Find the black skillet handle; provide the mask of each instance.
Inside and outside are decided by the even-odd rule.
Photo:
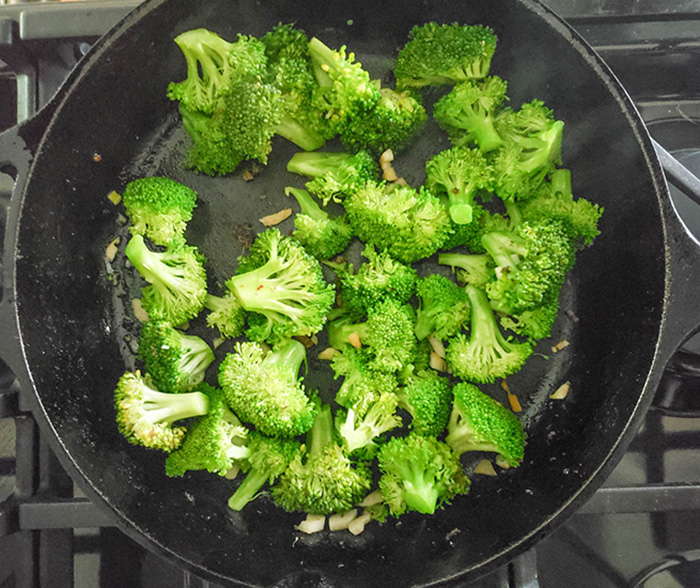
[[[692,236],[678,216],[673,204],[669,203],[673,216],[680,222],[670,223],[669,242],[671,247],[672,279],[669,296],[669,311],[668,324],[672,334],[670,338],[671,344],[679,345],[700,330],[700,243]],[[681,416],[700,416],[700,355],[683,349],[676,349],[667,364],[654,400],[654,406],[670,414]],[[653,145],[662,165],[668,182],[700,205],[700,179],[693,174],[658,143],[653,140]],[[688,324],[689,319],[696,322]]]

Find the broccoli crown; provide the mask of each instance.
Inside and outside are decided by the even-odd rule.
[[[496,278],[484,287],[494,309],[509,314],[519,313],[539,307],[552,293],[558,293],[565,279],[567,273],[574,263],[575,250],[561,223],[552,220],[535,223],[523,222],[511,232],[492,232],[482,236],[482,243],[494,260],[498,269]]]
[[[438,263],[444,265],[450,266],[456,272],[458,280],[462,283],[468,283],[478,287],[484,287],[496,278],[495,268],[495,264],[492,257],[486,253],[480,254],[444,253],[440,253],[438,257]]]
[[[212,328],[217,328],[222,336],[226,338],[235,338],[241,336],[245,330],[246,312],[241,306],[239,301],[230,291],[220,297],[208,293],[205,303],[205,307],[211,311],[206,316],[207,325]]]
[[[187,392],[193,389],[204,380],[205,371],[214,360],[214,353],[207,343],[198,336],[188,335],[174,328],[167,322],[160,320],[148,320],[142,326],[138,343],[138,354],[154,384],[158,389],[168,392]]]
[[[453,386],[454,402],[448,425],[448,434],[445,442],[459,455],[467,451],[480,451],[499,453],[511,467],[517,467],[523,460],[526,436],[522,425],[514,413],[470,383],[463,382]]]
[[[310,178],[305,187],[315,195],[319,197],[325,207],[331,200],[340,202],[363,186],[369,181],[376,181],[380,174],[380,170],[378,162],[369,151],[361,150],[356,153],[340,152],[318,152],[314,153],[302,152],[295,153],[290,159],[287,165],[287,171]]]
[[[544,301],[538,307],[511,315],[503,315],[500,319],[500,323],[503,328],[510,330],[519,335],[527,338],[534,342],[551,336],[551,330],[554,322],[558,315],[559,309],[559,303],[558,292],[555,291],[550,293]]]
[[[429,257],[436,252],[449,237],[451,230],[450,218],[445,208],[438,198],[422,187],[418,190],[405,186],[389,186],[385,183],[370,182],[345,200],[346,215],[357,237],[381,250],[386,251],[394,258],[404,263],[410,263]]]
[[[454,496],[468,493],[470,481],[464,472],[458,457],[446,444],[432,437],[425,437],[412,432],[407,437],[394,437],[379,448],[378,463],[381,474],[379,487],[391,514],[398,517],[408,511],[415,511],[425,514],[433,514],[437,508],[449,502]]]
[[[268,437],[256,431],[251,431],[248,436],[246,447],[248,455],[239,462],[246,475],[228,501],[228,506],[235,511],[240,511],[251,501],[256,497],[260,489],[267,483],[273,484],[299,453],[301,446],[300,442],[295,439]]]
[[[408,302],[415,292],[418,278],[416,270],[409,265],[396,261],[385,251],[377,251],[373,245],[369,244],[364,249],[362,254],[366,260],[354,274],[351,264],[330,264],[338,273],[340,280],[343,309],[351,315],[359,319],[367,315],[368,311],[382,301],[388,299],[392,299],[400,303]]]
[[[218,378],[228,404],[233,411],[244,422],[253,424],[261,433],[275,437],[293,437],[308,431],[312,424],[315,411],[314,405],[305,392],[302,380],[298,375],[299,369],[306,356],[305,346],[295,340],[290,340],[277,349],[264,355],[262,346],[254,342],[237,342],[234,353],[229,353],[221,363]]]
[[[210,115],[221,109],[231,89],[232,84],[239,78],[250,75],[262,75],[266,69],[265,48],[260,40],[252,36],[239,35],[236,42],[230,43],[211,31],[201,28],[184,32],[176,37],[175,41],[182,52],[187,64],[187,78],[181,82],[169,84],[167,92],[170,100],[178,100],[188,110]]]
[[[127,184],[123,193],[123,202],[131,223],[130,229],[132,234],[144,235],[159,245],[165,245],[176,240],[182,240],[187,223],[191,220],[193,210],[196,205],[197,195],[194,190],[166,177],[148,177],[137,179]]]
[[[233,465],[235,461],[246,458],[249,452],[246,446],[248,431],[227,408],[221,391],[202,383],[196,390],[206,394],[209,399],[209,410],[207,414],[196,419],[189,427],[181,445],[169,454],[166,460],[166,475],[173,477],[182,476],[188,470],[206,470],[223,476]]]
[[[295,215],[294,223],[295,229],[293,236],[316,258],[322,260],[328,259],[342,252],[348,245],[352,237],[352,230],[344,216],[332,216],[326,211],[321,208],[308,191],[288,186],[284,192],[288,195],[293,194],[300,206],[300,212]]]
[[[347,150],[355,152],[366,149],[378,155],[388,150],[397,153],[406,147],[410,142],[423,128],[427,120],[427,114],[422,104],[420,95],[414,93],[409,90],[399,92],[391,88],[380,88],[380,101],[368,112],[359,117],[351,119],[342,129],[340,139]]]
[[[203,308],[207,296],[206,272],[204,266],[204,258],[198,251],[196,247],[183,244],[169,244],[164,251],[152,251],[146,245],[142,235],[134,235],[125,247],[125,254],[140,274],[149,284],[142,289],[142,305],[151,319],[160,319],[174,325],[181,324],[197,316]]]
[[[375,106],[381,98],[380,91],[371,80],[369,74],[355,58],[354,53],[346,51],[346,46],[333,50],[314,36],[309,43],[309,51],[314,67],[314,72],[319,85],[314,98],[315,106],[321,110],[333,131],[341,133],[348,122],[361,117]]]
[[[272,490],[272,496],[276,504],[288,511],[300,510],[310,514],[328,514],[345,512],[357,505],[369,491],[372,483],[372,474],[368,467],[361,463],[353,463],[335,440],[333,418],[329,404],[319,409],[312,428],[308,433],[306,444],[281,475]]]
[[[466,80],[483,78],[488,74],[492,58],[496,48],[497,38],[492,29],[481,25],[439,24],[434,21],[414,27],[409,34],[409,40],[398,54],[394,68],[394,72],[399,86],[412,87],[451,84]]]
[[[434,194],[438,196],[446,196],[448,200],[448,211],[453,222],[457,224],[471,224],[474,220],[474,213],[475,199],[481,190],[490,190],[493,182],[493,172],[489,162],[481,150],[464,147],[455,147],[441,151],[426,162],[426,186]]]
[[[398,391],[399,406],[407,411],[411,416],[411,429],[420,435],[437,437],[441,434],[447,425],[452,405],[452,387],[448,378],[440,376],[436,371],[424,369],[417,372],[409,378],[406,384]]]
[[[470,306],[468,297],[465,290],[449,279],[439,274],[431,274],[420,279],[417,286],[417,295],[419,300],[414,331],[417,338],[421,340],[432,334],[439,339],[444,339],[455,335],[461,331],[463,325],[469,324],[470,314]]]
[[[320,264],[297,240],[282,235],[278,229],[268,229],[258,235],[251,247],[247,261],[239,259],[239,272],[226,282],[227,287],[233,292],[245,310],[257,313],[258,318],[249,317],[249,322],[253,321],[253,328],[248,329],[248,336],[253,340],[275,343],[292,336],[311,336],[322,329],[335,298],[334,287],[325,281]],[[240,273],[241,265],[245,271]]]
[[[492,76],[480,81],[466,81],[457,85],[435,103],[433,114],[435,119],[440,127],[447,132],[454,145],[476,144],[484,152],[490,152],[502,145],[503,140],[498,131],[496,125],[497,114],[506,97],[507,84],[504,80],[496,76]]]
[[[351,455],[356,451],[364,449],[374,444],[374,439],[385,433],[402,425],[401,417],[397,413],[398,399],[395,394],[388,392],[383,392],[367,407],[361,406],[362,414],[355,413],[354,407],[336,412],[336,427],[340,435],[347,454]]]
[[[446,354],[446,362],[456,376],[464,380],[481,383],[489,383],[518,371],[533,351],[531,344],[527,342],[519,342],[506,339],[500,330],[484,290],[468,284],[465,288],[469,297],[472,311],[471,320],[471,330],[469,336],[461,333],[450,340]]]
[[[116,419],[120,433],[131,443],[168,452],[177,448],[184,438],[186,431],[185,426],[174,426],[175,422],[192,417],[208,414],[209,400],[206,394],[199,392],[176,394],[162,392],[156,389],[137,372],[125,372],[120,378],[115,389],[114,398],[117,415]]]

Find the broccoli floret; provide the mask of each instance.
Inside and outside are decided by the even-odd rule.
[[[465,80],[483,78],[488,75],[492,58],[496,48],[497,38],[492,29],[481,25],[439,24],[434,21],[414,27],[409,34],[409,40],[397,55],[394,71],[399,87],[421,87],[431,85],[451,84]]]
[[[396,259],[404,263],[410,263],[429,257],[437,251],[450,236],[451,226],[449,215],[440,200],[422,187],[418,190],[407,186],[389,185],[382,183],[370,182],[346,199],[344,203],[348,219],[357,237],[363,241],[374,245],[379,249],[387,252]]]
[[[177,448],[184,438],[186,431],[185,426],[173,426],[176,421],[207,414],[209,407],[209,400],[206,394],[198,391],[178,394],[162,392],[156,389],[137,371],[123,373],[116,386],[114,396],[119,431],[130,443],[169,452]]]
[[[229,353],[221,363],[218,378],[228,404],[233,411],[243,422],[252,424],[263,434],[276,437],[292,437],[308,431],[313,422],[315,406],[306,394],[302,380],[298,374],[300,366],[306,360],[306,352],[304,346],[296,340],[290,340],[283,345],[265,355],[261,345],[254,342],[237,342],[234,353]]]
[[[551,331],[553,324],[559,313],[559,302],[558,291],[550,293],[544,301],[536,308],[511,315],[504,315],[500,317],[500,323],[503,328],[508,329],[521,336],[529,338],[532,342],[551,336]]]
[[[325,207],[331,200],[341,202],[347,197],[365,185],[369,181],[376,181],[380,173],[379,163],[367,150],[361,150],[356,153],[340,152],[317,152],[313,153],[301,152],[295,153],[290,159],[286,167],[289,172],[304,176],[311,179],[306,184],[306,188],[321,199]]]
[[[207,343],[198,336],[186,334],[174,328],[167,322],[160,320],[150,320],[143,323],[138,342],[138,356],[144,363],[145,369],[156,388],[168,392],[187,392],[193,389],[204,380],[206,370],[215,358],[214,353]]]
[[[439,339],[445,339],[457,334],[465,324],[469,325],[470,313],[470,306],[468,297],[465,290],[449,279],[439,274],[431,274],[420,279],[417,286],[417,294],[419,301],[414,332],[417,338],[421,340],[432,334]]]
[[[248,431],[231,411],[227,408],[221,391],[203,383],[196,390],[207,394],[209,401],[209,411],[189,426],[183,442],[178,448],[168,454],[166,461],[166,475],[173,477],[183,476],[187,470],[205,470],[223,476],[231,469],[236,461],[246,458],[249,453],[246,443]]]
[[[374,439],[385,433],[402,425],[401,417],[396,413],[398,405],[398,398],[394,393],[384,392],[367,407],[361,405],[359,413],[352,407],[346,410],[339,410],[336,414],[336,427],[342,439],[346,452],[350,455],[359,450],[366,450],[374,445]]]
[[[228,506],[235,511],[240,511],[257,496],[260,489],[267,483],[273,484],[299,453],[301,446],[300,442],[294,439],[273,438],[265,436],[255,431],[251,431],[248,436],[246,447],[248,451],[248,456],[238,462],[246,475],[228,502]]]
[[[262,76],[265,70],[265,48],[259,39],[249,36],[239,35],[236,42],[232,43],[225,40],[215,33],[201,28],[182,33],[174,39],[184,55],[187,65],[187,78],[181,82],[169,84],[167,92],[170,100],[177,100],[189,111],[211,115],[222,108],[233,84],[243,76]]]
[[[279,478],[272,490],[272,496],[276,504],[288,511],[303,511],[310,514],[328,514],[346,512],[358,504],[369,491],[372,483],[372,474],[368,467],[361,463],[353,463],[343,451],[342,447],[335,441],[333,416],[329,405],[322,405],[318,411],[313,426],[307,436],[306,444]]]
[[[387,252],[379,251],[371,244],[365,246],[362,254],[366,260],[360,266],[356,274],[352,265],[347,263],[329,263],[339,276],[343,306],[343,310],[358,320],[367,315],[368,310],[372,308],[382,301],[388,299],[392,299],[400,303],[408,302],[415,292],[418,277],[416,270],[409,265],[396,261]]]
[[[284,236],[276,229],[268,229],[258,235],[250,249],[248,262],[239,262],[247,271],[234,275],[225,284],[239,301],[244,309],[256,313],[257,317],[249,317],[248,337],[257,341],[266,341],[273,344],[293,336],[311,336],[320,331],[325,323],[327,315],[335,299],[334,286],[325,281],[320,264],[297,240]]]
[[[321,260],[326,260],[342,252],[348,245],[352,238],[352,230],[344,216],[331,216],[327,211],[323,210],[310,194],[306,190],[290,187],[286,187],[285,194],[294,196],[301,208],[300,212],[295,215],[293,236],[315,257]]]
[[[459,455],[468,451],[477,451],[494,452],[500,454],[511,467],[517,467],[523,459],[526,436],[522,424],[512,412],[471,383],[462,382],[453,386],[454,402],[448,426],[447,444]]]
[[[518,314],[538,307],[554,293],[558,293],[574,260],[575,250],[560,222],[543,220],[537,223],[524,222],[510,232],[490,232],[482,237],[482,243],[496,264],[496,279],[485,285],[486,292],[494,309],[507,314]]]
[[[340,138],[345,148],[350,151],[355,152],[366,149],[378,155],[388,150],[397,153],[406,147],[410,142],[423,128],[427,120],[427,115],[419,94],[406,90],[400,92],[390,88],[380,88],[380,101],[368,112],[349,120],[342,130]]]
[[[457,85],[435,103],[433,114],[440,127],[447,132],[453,144],[458,145],[464,145],[470,143],[476,144],[482,152],[490,152],[502,145],[503,140],[496,127],[496,115],[506,98],[507,83],[496,75],[481,81],[466,81]]]
[[[399,516],[408,511],[415,511],[425,514],[433,514],[437,508],[449,502],[454,496],[468,493],[470,484],[457,455],[444,443],[432,437],[425,437],[411,432],[407,437],[394,437],[381,447],[378,454],[378,463],[381,474],[379,487],[392,515]]]
[[[454,147],[440,152],[426,162],[426,186],[434,195],[447,197],[448,202],[448,211],[453,222],[459,224],[469,224],[473,222],[474,216],[473,212],[476,198],[481,190],[490,190],[493,183],[493,172],[488,160],[480,150],[466,147]]]
[[[381,395],[393,393],[398,385],[397,378],[393,373],[378,369],[374,364],[371,352],[365,347],[358,349],[345,344],[341,353],[336,353],[330,363],[336,379],[342,377],[342,382],[335,396],[335,401],[340,405],[348,409],[353,408],[356,414],[364,415],[368,409]]]
[[[194,190],[166,177],[150,177],[135,179],[125,187],[122,200],[131,223],[130,232],[134,235],[142,235],[151,239],[155,244],[164,245],[183,238],[187,223],[191,220],[193,210],[196,205],[197,195]]]
[[[456,376],[464,380],[482,383],[489,383],[518,371],[533,351],[531,344],[527,342],[519,342],[506,339],[500,330],[486,294],[483,290],[468,284],[465,288],[469,297],[472,310],[470,336],[460,333],[450,340],[446,354],[446,362]]]
[[[459,282],[464,284],[468,283],[482,288],[492,281],[496,279],[495,268],[495,263],[490,255],[486,254],[440,253],[438,259],[438,264],[450,266],[456,273]]]
[[[204,258],[198,251],[196,247],[182,244],[171,244],[163,251],[152,251],[146,245],[142,235],[134,235],[125,247],[125,254],[140,274],[149,284],[142,289],[141,303],[151,319],[162,319],[176,326],[196,317],[203,308],[207,296],[206,272],[204,266]]]
[[[423,369],[411,376],[403,387],[398,392],[399,406],[408,412],[411,416],[411,429],[420,435],[437,437],[441,434],[447,425],[452,405],[452,387],[448,378],[440,376],[435,370]]]
[[[222,336],[228,338],[235,338],[241,336],[245,330],[246,312],[241,306],[239,301],[230,291],[220,297],[208,293],[205,303],[205,307],[210,311],[207,315],[206,320],[209,327],[218,329]]]
[[[393,372],[400,370],[407,361],[411,358],[416,346],[416,340],[413,330],[415,319],[415,311],[409,304],[401,304],[388,298],[367,311],[367,321],[358,323],[354,322],[348,317],[342,315],[329,323],[328,330],[329,344],[336,349],[341,350],[349,345],[352,337],[357,337],[362,345],[366,345],[372,354],[374,367],[379,370]]]

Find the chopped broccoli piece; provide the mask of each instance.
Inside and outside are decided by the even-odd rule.
[[[131,223],[130,231],[134,235],[138,234],[148,237],[157,245],[166,245],[177,240],[183,240],[187,223],[191,220],[193,210],[196,205],[197,195],[194,190],[166,177],[149,177],[137,179],[127,184],[123,193],[123,203]]]
[[[252,325],[247,332],[249,337],[257,341],[266,341],[273,344],[293,336],[311,336],[321,330],[335,298],[333,285],[326,282],[319,262],[296,240],[282,235],[278,229],[269,229],[259,234],[250,249],[248,256],[251,260],[238,262],[247,271],[234,275],[225,284],[247,311],[253,311],[258,317],[248,317]]]
[[[285,194],[294,196],[301,208],[300,212],[295,215],[294,223],[295,229],[293,236],[315,257],[321,260],[329,259],[345,250],[352,238],[352,230],[344,216],[331,216],[327,211],[323,210],[310,194],[306,190],[290,187],[286,187]]]
[[[346,512],[358,504],[369,491],[372,483],[372,474],[368,467],[361,463],[353,463],[343,451],[342,447],[335,441],[333,416],[329,405],[322,405],[318,411],[313,426],[307,435],[306,444],[281,475],[272,490],[272,496],[276,504],[288,511],[303,511],[310,514],[328,514]]]
[[[374,445],[374,439],[385,433],[402,425],[401,417],[396,413],[398,405],[398,399],[395,394],[388,392],[383,392],[368,406],[361,405],[359,413],[352,407],[346,410],[339,410],[336,414],[336,426],[348,455],[360,450],[364,450]]]
[[[444,443],[432,437],[423,437],[414,432],[405,437],[394,437],[379,448],[378,463],[381,474],[379,487],[392,515],[399,516],[408,511],[415,511],[425,514],[433,514],[437,508],[450,501],[454,496],[468,493],[470,482],[464,471],[457,455]]]
[[[535,308],[511,315],[503,315],[500,319],[500,323],[503,328],[508,329],[521,336],[526,337],[533,342],[551,336],[551,329],[558,315],[559,309],[559,303],[558,290],[549,294],[545,300],[540,305]]]
[[[205,303],[205,307],[210,311],[206,318],[207,324],[209,327],[218,329],[221,335],[226,338],[236,338],[242,335],[245,329],[246,313],[237,298],[230,292],[226,292],[223,296],[219,297],[208,293]]]
[[[229,353],[221,363],[218,378],[227,402],[233,411],[243,422],[252,424],[263,434],[276,437],[293,437],[309,430],[314,418],[315,406],[306,394],[302,380],[298,375],[299,369],[306,358],[306,351],[303,345],[295,340],[290,340],[281,346],[265,355],[261,345],[254,342],[237,342],[234,353]]]
[[[478,287],[484,287],[496,278],[495,269],[495,264],[492,257],[486,253],[482,254],[440,253],[438,257],[438,263],[444,265],[448,265],[457,273],[457,277],[460,282],[464,284],[468,283]]]
[[[517,467],[523,460],[526,436],[522,424],[512,412],[471,383],[463,382],[453,386],[454,402],[448,426],[447,444],[459,455],[469,451],[497,452],[511,467]]]
[[[417,286],[417,294],[419,301],[414,332],[417,338],[421,340],[432,334],[439,339],[445,339],[455,335],[460,332],[463,326],[469,324],[470,314],[470,303],[465,290],[449,279],[439,274],[431,274],[420,279]]]
[[[398,392],[399,406],[407,411],[411,416],[411,429],[420,435],[438,437],[446,427],[448,421],[452,404],[452,387],[448,378],[440,376],[435,370],[423,369],[416,372]]]
[[[207,414],[209,407],[209,400],[206,394],[198,391],[178,394],[162,392],[153,388],[149,381],[136,372],[125,372],[120,378],[116,386],[114,396],[119,431],[130,443],[169,452],[177,448],[184,438],[186,431],[185,426],[173,426],[176,421]]]
[[[207,296],[206,272],[203,264],[205,260],[196,247],[183,244],[171,244],[163,251],[152,251],[146,245],[142,235],[135,235],[129,241],[125,249],[125,254],[140,274],[149,284],[142,289],[142,305],[151,319],[162,319],[176,326],[196,317],[203,308]]]
[[[485,292],[481,289],[467,284],[466,289],[472,307],[471,328],[469,336],[460,333],[450,340],[446,354],[446,362],[456,376],[464,380],[482,383],[489,383],[518,371],[533,351],[531,344],[527,342],[519,342],[506,339],[501,332]]]
[[[150,320],[143,323],[138,342],[138,356],[144,363],[145,369],[156,388],[166,392],[187,392],[193,389],[204,380],[206,370],[215,358],[214,353],[207,343],[198,336],[186,334],[174,328],[167,322],[160,320]]]
[[[497,37],[491,28],[481,25],[439,24],[434,21],[414,27],[409,34],[409,40],[398,54],[394,68],[395,76],[400,87],[418,87],[449,84],[472,79],[481,79],[488,75],[492,58],[496,49]]]

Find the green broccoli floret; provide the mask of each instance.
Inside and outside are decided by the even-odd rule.
[[[303,345],[295,340],[290,340],[277,349],[270,351],[265,355],[261,345],[254,342],[237,342],[234,353],[229,353],[221,363],[218,378],[228,404],[233,411],[243,422],[252,424],[263,434],[276,437],[293,437],[308,431],[312,424],[316,407],[306,394],[302,380],[298,374],[300,366],[306,360],[306,351]]]
[[[404,263],[410,263],[429,257],[437,251],[450,236],[451,226],[449,215],[440,200],[422,187],[418,190],[405,186],[370,182],[346,199],[344,203],[348,219],[357,237],[363,241],[374,245],[379,249],[387,252],[396,259]]]
[[[221,335],[226,338],[236,338],[242,335],[245,329],[246,313],[237,298],[230,292],[226,292],[223,296],[219,297],[208,293],[205,303],[205,307],[210,311],[207,315],[206,320],[209,327],[218,329]]]
[[[430,369],[421,369],[411,376],[403,387],[398,392],[399,406],[408,412],[411,416],[411,429],[420,435],[438,437],[444,430],[448,421],[452,405],[452,387],[449,379]]]
[[[450,340],[446,354],[446,362],[456,376],[464,380],[488,384],[518,371],[533,351],[531,344],[527,342],[522,343],[506,339],[501,332],[485,292],[471,284],[465,287],[469,297],[472,310],[470,335],[459,334]]]
[[[209,399],[209,411],[189,426],[183,441],[179,447],[167,455],[166,462],[166,475],[173,477],[183,476],[187,470],[205,470],[223,476],[233,467],[234,463],[247,457],[249,453],[246,443],[248,431],[227,407],[221,391],[205,384],[198,386],[197,391],[205,393]]]
[[[246,475],[229,500],[228,507],[235,511],[240,511],[257,496],[261,488],[267,483],[273,484],[299,453],[301,446],[300,442],[294,439],[288,439],[268,437],[252,430],[248,436],[246,447],[249,455],[238,462]]]
[[[457,85],[435,103],[433,115],[441,128],[447,132],[453,144],[458,145],[464,145],[470,143],[476,144],[482,152],[490,152],[502,145],[503,140],[496,127],[496,116],[500,107],[507,98],[506,94],[507,86],[506,82],[497,76],[491,76],[482,81],[466,81]]]
[[[474,219],[475,200],[480,191],[491,189],[493,182],[493,172],[488,160],[480,150],[466,147],[455,147],[441,151],[426,162],[426,187],[437,196],[445,196],[448,201],[448,211],[453,222],[459,224],[470,224]]]
[[[145,369],[156,388],[168,392],[187,392],[193,389],[204,380],[206,370],[215,358],[214,353],[207,343],[198,336],[186,334],[174,328],[167,322],[160,320],[150,320],[143,323],[138,341],[138,356],[144,363]]]
[[[575,250],[560,222],[543,220],[536,223],[523,222],[510,232],[489,232],[482,237],[482,243],[496,264],[496,279],[485,285],[486,292],[494,309],[507,314],[517,314],[536,308],[552,295],[559,292],[568,271],[574,263]]]
[[[414,331],[417,338],[421,340],[432,334],[439,339],[445,339],[455,335],[460,332],[463,326],[469,324],[470,314],[470,306],[468,297],[465,290],[449,279],[439,274],[431,274],[420,279],[417,286],[417,295],[419,300]]]
[[[392,299],[400,303],[408,302],[415,292],[418,278],[416,270],[409,265],[396,261],[387,252],[379,251],[371,244],[365,246],[362,255],[366,259],[355,274],[352,264],[344,263],[328,263],[334,269],[339,277],[340,281],[343,310],[358,320],[367,315],[368,310],[384,300]]]
[[[385,433],[402,425],[401,417],[397,414],[398,398],[394,393],[385,392],[367,407],[361,406],[362,412],[356,412],[354,407],[344,410],[339,410],[336,414],[336,426],[348,455],[360,450],[365,450],[374,446],[374,439]]]
[[[249,317],[248,337],[257,341],[266,341],[273,344],[292,336],[312,336],[323,328],[328,313],[335,300],[334,286],[325,281],[320,264],[296,239],[284,236],[276,229],[269,229],[259,234],[251,247],[248,255],[249,261],[239,261],[239,267],[243,266],[247,271],[234,275],[225,284],[239,301],[244,309],[256,313],[257,317]]]
[[[353,408],[356,414],[364,415],[372,404],[382,395],[393,393],[398,385],[397,378],[393,373],[378,369],[374,364],[374,358],[371,352],[365,347],[359,349],[345,344],[341,353],[336,353],[331,361],[331,365],[335,378],[342,378],[342,382],[335,396],[335,401],[346,409]]]
[[[356,153],[340,152],[317,152],[313,153],[301,152],[295,153],[290,159],[286,167],[289,172],[304,176],[311,179],[306,183],[306,188],[321,199],[325,207],[331,200],[341,202],[347,197],[365,185],[369,181],[375,181],[379,178],[380,170],[378,162],[367,150],[361,150]]]
[[[472,384],[464,382],[454,385],[454,402],[448,426],[447,444],[459,455],[469,451],[497,452],[511,467],[517,467],[523,459],[526,436],[522,425],[514,413]]]
[[[146,245],[142,235],[135,235],[129,240],[124,253],[140,274],[149,284],[142,289],[141,303],[151,319],[162,319],[176,326],[196,317],[203,308],[207,296],[206,272],[204,268],[204,259],[196,247],[182,244],[171,244],[163,251],[152,251]]]
[[[378,463],[381,474],[379,487],[392,515],[399,516],[408,511],[415,511],[425,514],[433,514],[437,508],[449,502],[454,496],[468,493],[470,481],[464,472],[458,457],[446,444],[432,437],[425,437],[412,432],[407,437],[394,437],[381,447],[378,454]]]
[[[488,75],[492,58],[496,48],[497,38],[492,29],[481,25],[439,24],[434,21],[414,27],[409,34],[409,40],[398,54],[394,68],[395,76],[400,87],[421,87],[431,85],[451,84],[466,80],[483,78]]]
[[[194,190],[166,177],[149,177],[137,179],[127,184],[123,193],[122,201],[131,222],[130,230],[133,235],[142,235],[151,239],[155,244],[164,245],[177,240],[183,240],[187,223],[191,220],[193,210],[196,205],[197,195]]]
[[[415,319],[415,311],[409,304],[401,304],[388,298],[367,311],[367,320],[359,323],[353,322],[351,317],[343,315],[331,321],[328,326],[328,336],[330,345],[336,349],[341,350],[349,345],[353,336],[359,338],[360,343],[367,346],[372,355],[374,367],[381,371],[394,372],[401,369],[406,362],[411,358],[416,346],[416,340],[413,330]]]
[[[521,336],[526,337],[533,342],[551,336],[551,331],[553,324],[557,317],[559,312],[559,303],[558,290],[550,293],[540,306],[535,308],[511,315],[502,315],[500,318],[500,323],[503,328],[508,329]]]
[[[340,139],[346,149],[355,152],[367,149],[378,156],[388,150],[396,153],[404,149],[423,128],[427,120],[427,115],[419,94],[406,90],[400,92],[390,88],[380,88],[380,101],[370,111],[349,120],[342,129]]]
[[[153,388],[149,381],[141,376],[140,371],[123,373],[116,386],[114,396],[119,431],[130,443],[169,452],[177,448],[184,438],[186,431],[185,426],[173,426],[176,421],[207,414],[209,407],[209,400],[206,394],[198,391],[178,394],[162,392]]]
[[[456,273],[459,282],[463,284],[471,284],[478,287],[485,287],[487,284],[496,279],[495,264],[492,257],[486,253],[480,254],[446,253],[439,253],[438,260],[438,264],[450,266]]]
[[[292,235],[315,257],[320,260],[326,260],[340,253],[346,249],[352,238],[352,230],[344,216],[331,216],[328,212],[321,208],[307,190],[290,187],[285,188],[285,194],[294,196],[301,208],[300,212],[295,215],[294,224],[295,230]]]
[[[313,426],[307,436],[306,444],[279,478],[272,490],[272,496],[276,504],[288,511],[303,511],[310,514],[328,514],[346,512],[358,504],[369,491],[372,484],[372,475],[370,469],[362,463],[353,463],[334,439],[334,425],[333,416],[329,405],[322,405],[318,411]]]
[[[215,33],[201,28],[182,33],[174,39],[186,59],[187,67],[187,78],[181,82],[169,84],[167,92],[170,100],[177,100],[189,111],[211,115],[221,109],[231,89],[232,84],[242,77],[251,75],[262,76],[265,70],[265,48],[259,39],[249,36],[239,35],[236,42],[232,43],[225,40]]]

